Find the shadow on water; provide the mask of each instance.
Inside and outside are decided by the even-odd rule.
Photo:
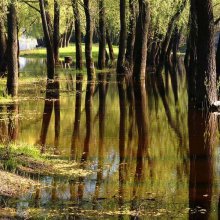
[[[216,195],[215,181],[219,181],[215,162],[217,149],[215,141],[217,126],[216,116],[188,109],[188,102],[186,90],[186,76],[180,59],[176,65],[170,64],[166,66],[164,74],[148,73],[146,81],[135,81],[124,76],[117,79],[115,73],[98,73],[96,81],[87,82],[86,77],[81,73],[65,75],[61,73],[55,81],[46,83],[46,90],[43,98],[38,100],[28,100],[13,104],[0,107],[0,140],[2,144],[11,142],[19,143],[26,142],[30,144],[40,143],[42,153],[52,153],[58,157],[67,158],[76,163],[81,172],[91,171],[89,175],[83,175],[66,179],[47,176],[40,177],[40,182],[45,186],[41,188],[37,187],[33,189],[34,193],[30,193],[16,200],[10,199],[6,201],[7,206],[15,209],[20,216],[20,210],[31,218],[39,219],[43,218],[54,219],[82,219],[86,218],[95,219],[103,218],[120,219],[150,219],[154,218],[165,219],[177,218],[190,219],[208,219],[217,215],[218,201],[213,200]],[[38,113],[31,118],[26,118],[26,113],[34,110]],[[6,207],[1,202],[0,207]],[[36,136],[40,137],[40,142]]]

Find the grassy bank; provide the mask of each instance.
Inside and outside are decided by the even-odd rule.
[[[49,176],[67,181],[72,180],[79,177],[84,177],[92,174],[92,170],[84,170],[80,168],[80,165],[73,161],[71,161],[67,158],[60,158],[59,155],[41,154],[40,148],[37,146],[31,146],[23,144],[22,145],[10,144],[5,146],[1,145],[0,148],[0,178],[3,183],[0,189],[0,196],[17,197],[24,193],[28,191],[30,187],[36,185],[40,185],[39,182],[35,182],[35,177],[44,176]],[[17,181],[20,184],[16,184]]]
[[[35,48],[37,49],[21,51],[20,54],[21,57],[32,58],[46,58],[46,49],[44,48]],[[75,59],[76,53],[75,45],[74,44],[70,44],[70,46],[66,48],[60,48],[60,58],[62,59],[67,56],[69,56]],[[97,44],[94,44],[93,47],[93,57],[96,62],[98,59],[98,52],[99,48]],[[82,47],[83,53],[83,58],[85,62],[85,46],[84,43]],[[113,47],[115,55],[119,54],[118,53],[118,47],[115,46]]]

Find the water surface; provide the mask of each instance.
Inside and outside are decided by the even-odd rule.
[[[25,143],[38,146],[43,154],[49,152],[69,160],[77,161],[82,169],[91,170],[92,174],[84,178],[67,179],[47,177],[39,177],[39,180],[47,186],[42,189],[34,188],[26,195],[17,200],[7,199],[0,203],[2,207],[12,207],[16,209],[18,216],[36,219],[96,219],[100,218],[119,219],[150,219],[154,218],[169,219],[173,218],[194,219],[217,219],[219,202],[219,147],[218,122],[215,115],[188,110],[187,87],[186,73],[181,60],[176,67],[166,67],[162,78],[158,78],[152,73],[148,72],[146,82],[133,82],[127,78],[117,79],[115,71],[98,73],[95,82],[87,82],[86,76],[69,69],[60,69],[56,81],[51,83],[46,83],[45,76],[45,62],[41,60],[30,60],[22,58],[21,67],[21,78],[25,79],[20,86],[19,99],[17,103],[0,106],[0,142],[5,143],[11,141],[17,143]]]

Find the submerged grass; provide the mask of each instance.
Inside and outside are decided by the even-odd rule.
[[[60,178],[61,177],[65,179],[70,179],[75,178],[81,176],[86,176],[92,173],[90,170],[86,170],[80,169],[78,164],[74,161],[69,160],[64,158],[60,158],[59,156],[55,155],[45,154],[41,154],[40,148],[36,146],[32,146],[23,144],[21,145],[14,144],[10,144],[5,146],[0,146],[0,168],[7,171],[14,172],[18,172],[27,174],[40,175],[47,175],[56,177]]]

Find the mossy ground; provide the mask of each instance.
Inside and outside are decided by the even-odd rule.
[[[78,177],[84,177],[93,173],[89,170],[82,170],[76,162],[54,155],[45,154],[41,154],[40,149],[36,146],[9,144],[10,145],[0,146],[0,180],[4,180],[3,188],[0,187],[0,195],[7,196],[16,197],[20,195],[20,192],[25,192],[29,187],[39,183],[33,181],[24,177],[31,176],[52,176],[56,178],[60,178],[68,180],[74,179]],[[18,187],[15,183],[19,180],[20,184]],[[4,178],[1,177],[4,176]]]

